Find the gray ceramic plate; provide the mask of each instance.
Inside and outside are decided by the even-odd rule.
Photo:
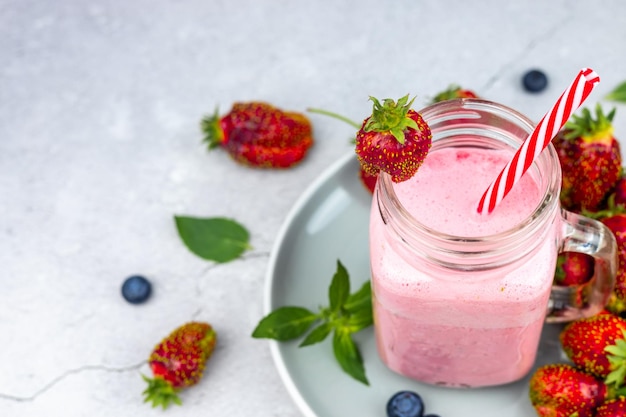
[[[271,255],[267,277],[265,307],[267,313],[281,306],[289,305],[304,306],[314,311],[320,306],[327,304],[327,289],[336,267],[337,260],[341,260],[350,274],[353,290],[369,279],[368,241],[368,221],[371,196],[358,180],[358,162],[351,151],[321,175],[304,193],[290,212],[280,232]],[[304,348],[298,348],[298,342],[270,342],[273,356],[279,373],[296,404],[306,417],[384,417],[386,401],[397,391],[406,389],[418,392],[426,403],[426,411],[445,417],[531,417],[536,415],[528,399],[528,378],[505,386],[480,389],[454,389],[435,387],[416,382],[389,371],[378,358],[372,328],[356,334],[371,386],[366,386],[352,379],[340,369],[333,356],[330,340]],[[557,338],[559,327],[548,325],[545,329],[537,365],[562,360]]]

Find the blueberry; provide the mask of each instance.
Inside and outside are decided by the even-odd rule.
[[[393,395],[387,403],[387,417],[423,417],[424,405],[422,399],[417,393],[410,391],[400,391]]]
[[[534,69],[525,73],[522,80],[523,85],[525,89],[529,92],[537,93],[542,91],[546,88],[548,83],[548,79],[545,73],[540,70]]]
[[[138,275],[134,275],[127,278],[124,282],[122,286],[122,294],[124,298],[127,301],[133,304],[139,304],[144,302],[150,297],[151,293],[151,284],[145,277]]]

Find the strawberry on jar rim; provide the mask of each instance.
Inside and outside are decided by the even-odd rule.
[[[172,332],[159,343],[155,347],[151,353],[148,361],[153,374],[153,378],[142,376],[149,385],[144,392],[145,402],[151,402],[153,407],[160,406],[165,409],[172,403],[180,405],[181,401],[177,393],[182,389],[189,387],[198,383],[202,377],[206,364],[214,349],[216,342],[216,332],[209,324],[201,322],[189,322],[179,327]]]
[[[356,137],[356,153],[362,168],[368,175],[377,176],[381,170],[388,173],[394,182],[406,181],[414,175],[420,167],[429,151],[432,141],[432,134],[430,128],[419,113],[410,108],[414,100],[410,100],[408,95],[401,98],[396,102],[391,99],[384,99],[382,103],[374,97],[369,98],[374,103],[372,115],[365,119]]]
[[[255,167],[268,168],[288,168],[302,161],[313,144],[312,127],[310,121],[303,114],[284,111],[264,102],[236,102],[228,113],[220,117],[217,109],[214,114],[202,119],[201,128],[205,135],[204,140],[210,149],[221,147],[226,150],[233,159],[243,164]]]
[[[621,167],[622,161],[619,143],[613,135],[612,121],[615,114],[615,108],[606,116],[600,104],[597,104],[595,117],[587,107],[582,110],[582,116],[574,115],[552,141],[557,151],[562,169],[562,186],[560,198],[564,208],[574,211],[594,211],[602,208],[603,203],[621,176]]]

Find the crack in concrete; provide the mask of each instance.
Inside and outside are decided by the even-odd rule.
[[[207,266],[201,271],[200,276],[204,276],[210,271],[214,269],[228,264],[239,260],[244,261],[247,259],[253,259],[258,258],[269,257],[271,252],[246,252],[239,257],[228,262],[222,263],[217,262],[213,262]]]
[[[0,392],[0,400],[19,402],[33,402],[40,396],[68,377],[77,374],[88,371],[98,371],[122,373],[136,370],[147,363],[145,360],[140,363],[119,368],[102,365],[87,365],[66,371],[62,374],[54,378],[49,382],[29,396],[20,396],[8,394]]]
[[[558,21],[544,32],[531,39],[526,46],[522,49],[520,53],[507,63],[503,65],[495,72],[493,76],[488,79],[483,87],[480,91],[484,91],[487,92],[500,78],[503,73],[510,68],[524,56],[530,52],[542,43],[552,37],[556,33],[561,30],[567,21],[571,19],[572,12],[570,10],[562,19]]]
[[[202,270],[197,276],[195,282],[195,295],[196,299],[202,298],[204,292],[202,288],[200,279],[203,279],[209,272],[215,268],[220,267],[229,263],[219,263],[215,262],[202,269]],[[240,261],[244,261],[248,259],[269,258],[271,253],[270,251],[259,251],[257,252],[247,252],[243,254],[238,258],[230,262]],[[193,312],[191,316],[192,320],[195,320],[202,314],[203,310],[202,308],[198,308]]]

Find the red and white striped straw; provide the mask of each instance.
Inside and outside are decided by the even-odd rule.
[[[550,111],[543,117],[529,137],[525,140],[512,159],[502,170],[495,181],[487,188],[478,205],[478,213],[491,213],[515,185],[542,151],[548,145],[571,116],[587,98],[593,89],[600,81],[599,76],[591,69],[583,68],[570,86],[566,89]]]

